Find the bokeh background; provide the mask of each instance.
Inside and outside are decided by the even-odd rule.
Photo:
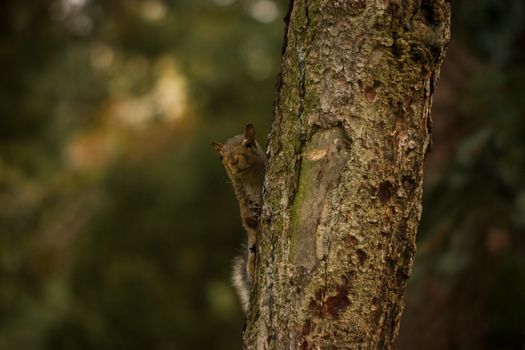
[[[261,144],[265,144],[271,120],[276,76],[279,68],[286,1],[258,0],[1,0],[0,11],[0,350],[67,349],[239,349],[244,318],[229,282],[230,263],[244,237],[232,188],[209,143],[213,139],[221,141],[240,132],[247,122],[255,123]],[[456,0],[453,5],[453,36],[434,103],[433,149],[426,163],[424,213],[418,239],[418,253],[408,291],[398,349],[524,349],[525,339],[525,5],[522,0]]]

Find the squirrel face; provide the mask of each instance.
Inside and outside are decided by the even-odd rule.
[[[264,171],[265,155],[261,149],[255,138],[255,130],[252,124],[247,124],[244,135],[238,135],[231,138],[223,144],[213,141],[212,145],[219,155],[228,174],[231,179],[250,180],[250,177],[259,175]]]

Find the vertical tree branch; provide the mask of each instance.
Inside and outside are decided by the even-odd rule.
[[[429,144],[431,99],[449,38],[450,4],[444,0],[371,0],[292,0],[283,54],[282,73],[268,149],[269,161],[265,183],[256,279],[245,336],[245,348],[250,349],[387,349],[392,347],[403,307],[402,296],[411,269],[415,248],[415,234],[421,211],[422,165]]]

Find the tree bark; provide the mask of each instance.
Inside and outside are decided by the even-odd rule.
[[[403,306],[403,292],[410,273],[415,250],[415,235],[421,212],[422,164],[429,144],[431,99],[449,38],[450,4],[444,0],[292,0],[287,20],[281,78],[267,153],[269,157],[264,189],[255,286],[252,291],[244,342],[246,349],[389,349],[393,347]]]

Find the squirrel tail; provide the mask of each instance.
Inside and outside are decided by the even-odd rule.
[[[249,301],[251,288],[252,283],[251,278],[247,270],[248,266],[248,257],[249,251],[245,248],[243,254],[234,258],[233,262],[232,275],[232,282],[236,290],[242,305],[242,308],[245,314],[247,313],[249,305]]]

